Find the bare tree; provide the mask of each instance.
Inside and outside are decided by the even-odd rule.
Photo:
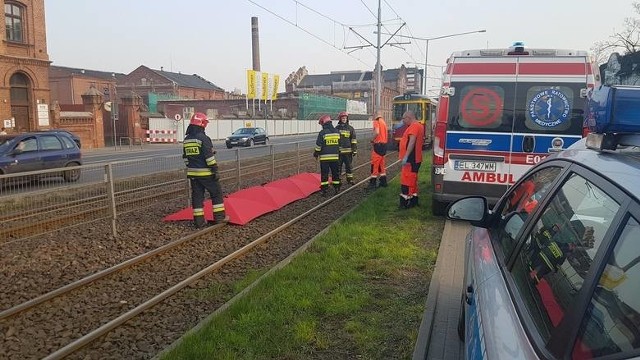
[[[616,52],[621,52],[625,54],[633,53],[640,50],[640,19],[638,18],[628,17],[624,19],[624,29],[621,31],[614,31],[614,34],[610,36],[608,40],[598,41],[591,47],[591,52],[595,57],[598,65],[607,61],[611,53]],[[640,15],[640,2],[633,2],[632,5],[636,14]]]

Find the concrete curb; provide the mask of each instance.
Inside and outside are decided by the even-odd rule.
[[[441,239],[438,251],[438,255],[436,260],[435,269],[432,275],[425,304],[425,309],[419,330],[412,358],[414,360],[423,360],[427,359],[432,330],[435,317],[436,308],[438,300],[440,287],[440,273],[443,266],[442,264],[446,255],[443,246],[444,237],[449,233],[445,230]]]

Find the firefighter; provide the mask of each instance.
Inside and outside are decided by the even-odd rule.
[[[410,208],[418,205],[418,173],[422,160],[422,148],[424,141],[424,126],[417,121],[414,111],[406,111],[403,115],[402,120],[406,128],[400,141],[399,148],[399,158],[402,162],[401,175],[401,179],[400,208]]]
[[[352,171],[352,165],[353,157],[357,155],[357,142],[355,129],[349,124],[348,113],[344,111],[338,114],[338,124],[335,128],[340,132],[340,152],[339,157],[340,157],[338,170],[340,175],[342,172],[342,166],[344,163],[346,175],[346,180],[349,185],[354,185],[354,177]]]
[[[318,134],[313,156],[320,161],[321,177],[321,183],[320,187],[322,197],[327,196],[327,191],[329,184],[329,173],[331,170],[332,184],[335,195],[340,191],[339,150],[340,133],[333,126],[329,115],[322,115],[319,119],[319,123],[323,128]]]
[[[371,173],[368,189],[374,189],[377,187],[377,183],[379,180],[379,186],[383,187],[387,187],[386,171],[385,158],[387,147],[388,131],[386,123],[381,114],[379,113],[374,117],[373,126],[374,137],[371,141],[373,148],[371,155]]]
[[[218,174],[218,168],[211,139],[205,133],[205,129],[208,123],[207,115],[200,113],[195,113],[192,117],[186,131],[186,135],[183,144],[183,157],[187,166],[187,177],[190,179],[194,224],[196,228],[202,228],[208,224],[205,220],[204,209],[205,189],[212,199],[214,223],[226,222],[229,220],[225,213],[221,187],[219,183]]]

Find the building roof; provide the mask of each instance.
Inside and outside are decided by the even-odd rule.
[[[80,76],[92,78],[96,78],[106,80],[115,80],[125,76],[125,74],[113,72],[92,70],[79,68],[75,68],[59,66],[51,65],[50,68],[50,72],[64,76]]]
[[[171,81],[175,82],[178,86],[200,89],[204,89],[215,90],[225,92],[222,88],[205,79],[197,74],[193,74],[191,75],[160,70],[150,69],[150,70],[163,77]]]
[[[332,72],[329,74],[317,74],[304,76],[297,86],[301,88],[321,86],[330,86],[334,83],[339,82],[355,82],[370,81],[374,79],[374,71],[340,71],[338,72]],[[388,69],[382,71],[384,81],[395,81],[398,79],[401,69]]]

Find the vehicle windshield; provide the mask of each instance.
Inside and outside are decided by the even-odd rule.
[[[241,128],[231,133],[234,135],[252,134],[253,134],[254,130],[253,128]]]
[[[403,116],[404,112],[409,111],[414,111],[417,120],[422,120],[422,104],[418,103],[397,103],[393,105],[393,121],[396,122],[401,121]]]

